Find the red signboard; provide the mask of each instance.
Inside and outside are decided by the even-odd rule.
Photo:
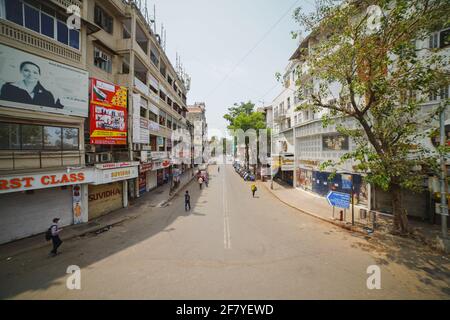
[[[108,83],[91,77],[90,86],[90,144],[127,144],[127,88]]]

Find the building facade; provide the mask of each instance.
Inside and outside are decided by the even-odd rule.
[[[128,205],[128,201],[162,184],[167,183],[191,166],[190,146],[179,148],[182,135],[173,133],[186,130],[190,141],[186,101],[190,79],[174,68],[165,53],[159,37],[134,1],[110,0],[50,0],[46,1],[0,0],[0,67],[2,71],[0,79],[0,203],[3,209],[0,218],[0,244],[46,231],[53,217],[60,217],[62,225],[82,223]],[[80,20],[66,9],[73,4],[80,9]],[[176,145],[177,155],[173,154]]]

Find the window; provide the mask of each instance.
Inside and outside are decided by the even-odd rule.
[[[57,40],[62,43],[67,45],[68,43],[68,29],[67,24],[61,21],[57,21]]]
[[[166,113],[162,111],[160,111],[159,120],[159,124],[163,126],[166,126]]]
[[[290,97],[288,97],[287,100],[287,109],[290,109],[290,105],[291,107],[290,102]]]
[[[173,117],[169,116],[167,118],[167,127],[171,129],[172,127],[172,118]]]
[[[165,64],[161,62],[160,67],[160,71],[163,76],[166,77],[166,68]]]
[[[158,95],[158,90],[154,87],[151,85],[149,85],[151,91],[156,95]]]
[[[5,150],[59,150],[78,150],[79,146],[79,128],[69,128],[49,126],[19,124],[5,123],[0,122],[0,149]]]
[[[55,26],[54,17],[48,15],[42,12],[41,13],[41,33],[51,38],[54,38],[55,34]]]
[[[160,89],[159,94],[161,99],[165,101],[166,101],[166,97],[165,93],[161,90]]]
[[[69,30],[69,46],[73,47],[74,48],[79,49],[79,37],[80,39],[79,31],[77,30],[71,29],[73,30]]]
[[[20,149],[20,137],[19,130],[20,128],[18,124],[14,124],[4,123],[0,122],[0,149],[7,150],[16,149]]]
[[[159,57],[157,53],[152,49],[151,48],[150,56],[152,63],[156,66],[160,65],[159,64]]]
[[[438,48],[438,33],[436,33],[432,34],[429,38],[429,48],[431,49]]]
[[[168,96],[167,98],[167,104],[170,106],[172,106],[172,101]]]
[[[158,121],[157,116],[157,114],[156,114],[150,110],[149,111],[149,120],[154,121],[152,122],[156,122]]]
[[[27,0],[26,2],[18,0],[0,0],[0,6],[4,1],[4,10],[6,19],[34,31],[58,41],[63,44],[79,50],[80,48],[80,34],[79,30],[71,30],[69,31],[66,23],[67,17],[56,12],[38,1]]]
[[[61,150],[62,144],[62,132],[61,128],[55,127],[49,127],[45,126],[44,129],[43,135],[44,139],[44,149]]]
[[[22,8],[23,4],[18,0],[5,0],[6,19],[20,25],[23,25],[23,12]]]
[[[42,129],[43,127],[42,126],[34,125],[22,125],[21,128],[21,143],[22,149],[43,149]]]
[[[173,81],[173,80],[169,75],[167,79],[168,81],[168,82],[172,87]]]
[[[449,87],[447,86],[448,87],[444,87],[440,89],[440,99],[443,100],[448,99],[449,97]]]
[[[62,128],[63,146],[63,150],[78,150],[79,148],[79,130],[76,128]]]
[[[437,101],[438,99],[438,93],[436,92],[430,92],[429,95],[429,101]]]
[[[146,118],[146,109],[142,107],[140,107],[140,116]]]
[[[103,9],[96,5],[95,4],[94,13],[94,22],[107,32],[111,34],[113,33],[113,18],[106,13]]]
[[[24,12],[25,16],[25,27],[26,27],[36,32],[40,32],[40,17],[39,10],[31,6],[25,4]]]
[[[94,48],[94,65],[99,68],[109,73],[113,72],[112,71],[112,65],[111,56],[110,56],[102,51],[95,47]]]
[[[449,46],[450,44],[450,29],[447,29],[440,32],[440,34],[439,42],[440,42],[439,48],[443,48]]]

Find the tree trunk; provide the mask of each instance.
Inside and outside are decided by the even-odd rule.
[[[399,184],[393,183],[390,188],[392,195],[392,206],[394,218],[394,231],[404,235],[409,232],[409,228],[406,209],[403,207],[402,198],[402,192],[401,188]]]
[[[249,149],[248,142],[245,142],[245,158],[246,168],[249,169]]]

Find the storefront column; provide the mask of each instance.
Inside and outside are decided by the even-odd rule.
[[[88,206],[89,208],[88,201],[88,184],[82,184],[81,187],[82,201],[82,208],[81,213],[82,211],[81,218],[82,222],[88,222],[89,218],[88,219],[89,215]]]
[[[134,186],[135,198],[139,198],[139,175],[138,177],[134,179]]]
[[[123,199],[123,208],[128,207],[128,184],[127,180],[125,180],[121,183],[123,183],[123,193],[122,191]]]

